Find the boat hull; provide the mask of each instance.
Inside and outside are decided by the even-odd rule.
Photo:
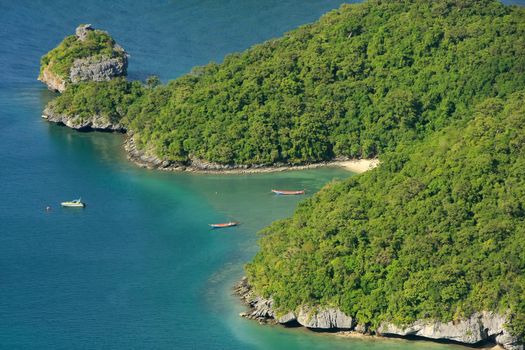
[[[62,202],[61,205],[63,207],[80,208],[84,208],[85,206],[85,204],[81,203],[74,203]]]
[[[212,228],[224,228],[237,226],[240,223],[236,222],[231,222],[227,223],[211,224],[208,225]]]
[[[301,195],[305,193],[305,191],[304,190],[294,191],[276,190],[271,190],[274,194],[279,195]]]

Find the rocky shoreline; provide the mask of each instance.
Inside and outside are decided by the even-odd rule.
[[[371,329],[366,325],[358,324],[354,318],[335,308],[321,308],[303,307],[283,315],[277,315],[273,309],[273,300],[260,297],[255,294],[248,282],[247,278],[243,277],[234,287],[234,293],[250,309],[246,312],[242,312],[240,316],[257,321],[261,324],[280,324],[284,326],[301,326],[316,331],[343,333],[343,337],[352,334],[359,334],[365,336],[398,337],[409,339],[420,339],[425,340],[447,342],[476,347],[481,345],[492,344],[497,345],[507,350],[524,350],[524,345],[506,331],[504,326],[507,321],[505,317],[494,312],[484,311],[475,313],[466,319],[453,322],[444,323],[439,321],[420,320],[404,327],[400,327],[384,321],[377,329]]]
[[[182,171],[207,174],[226,174],[224,175],[243,174],[268,173],[295,170],[315,169],[325,167],[344,167],[351,171],[358,173],[375,168],[380,162],[376,159],[368,159],[354,160],[346,158],[341,158],[330,161],[299,165],[293,165],[284,163],[269,165],[227,165],[205,161],[191,156],[189,163],[171,162],[161,159],[152,153],[139,149],[136,145],[133,138],[133,134],[130,132],[124,144],[124,146],[129,160],[141,167],[149,169],[168,171]]]
[[[126,133],[126,128],[120,124],[113,124],[104,117],[99,115],[92,116],[88,118],[74,117],[69,116],[56,113],[50,108],[46,107],[42,113],[42,118],[50,122],[56,123],[80,131],[94,131],[115,132]]]
[[[126,139],[123,145],[127,155],[127,158],[139,167],[155,170],[168,171],[182,171],[207,174],[223,174],[227,175],[265,173],[322,168],[323,167],[343,167],[352,172],[359,173],[372,169],[379,165],[378,159],[359,159],[339,158],[332,161],[328,161],[308,164],[294,165],[284,163],[269,165],[227,165],[205,161],[191,156],[187,163],[173,162],[161,159],[151,152],[138,148],[134,140],[133,132],[128,130],[121,124],[113,124],[104,117],[99,115],[92,116],[88,118],[74,117],[55,113],[51,107],[46,107],[42,113],[42,118],[50,122],[56,123],[80,131],[93,131],[126,133]]]

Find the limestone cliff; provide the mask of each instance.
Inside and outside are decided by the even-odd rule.
[[[433,322],[427,321],[417,321],[412,324],[401,327],[388,323],[381,324],[377,331],[380,334],[385,335],[408,336],[417,336],[432,339],[448,340],[472,345],[491,340],[509,350],[524,350],[523,344],[518,344],[516,339],[509,334],[505,329],[506,318],[496,313],[483,311],[484,312],[475,313],[468,318],[454,322],[449,322],[445,323],[437,321]]]
[[[38,79],[47,85],[49,89],[55,91],[62,92],[65,90],[66,86],[66,80],[60,77],[56,74],[52,72],[49,66],[45,66],[47,67],[44,67]]]
[[[250,309],[249,311],[241,314],[241,316],[259,321],[261,323],[276,323],[285,325],[298,324],[310,329],[319,330],[352,330],[359,333],[375,334],[385,336],[415,336],[435,340],[446,340],[471,345],[477,345],[487,342],[497,344],[508,350],[524,350],[524,346],[505,329],[506,317],[496,313],[486,311],[475,313],[468,318],[455,322],[443,322],[427,320],[421,320],[402,327],[386,322],[382,323],[377,329],[373,330],[364,325],[356,324],[355,319],[336,308],[316,307],[303,307],[280,316],[277,315],[273,308],[273,300],[260,297],[254,293],[246,278],[243,278],[235,287],[235,292]]]
[[[117,132],[125,132],[126,130],[124,126],[119,123],[113,123],[105,117],[100,115],[94,115],[87,118],[83,118],[78,116],[69,116],[56,113],[51,108],[47,107],[42,113],[42,118],[52,122],[60,124],[65,125],[73,129],[80,130],[93,130]]]
[[[119,45],[115,43],[108,33],[93,28],[89,23],[76,28],[75,35],[68,37],[56,48],[51,51],[42,58],[41,67],[41,71],[38,79],[47,85],[49,89],[60,92],[63,92],[69,84],[73,84],[84,81],[106,81],[121,76],[126,76],[127,72],[128,56],[124,49]],[[93,40],[96,36],[98,41]]]

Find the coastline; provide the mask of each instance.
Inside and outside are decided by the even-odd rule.
[[[506,320],[505,316],[489,311],[476,312],[465,319],[447,322],[442,322],[438,320],[418,320],[401,328],[389,322],[383,322],[376,328],[372,328],[368,325],[359,324],[354,317],[346,314],[336,308],[328,306],[324,307],[300,307],[283,315],[277,314],[274,309],[274,302],[272,298],[266,298],[256,295],[246,276],[233,285],[233,294],[248,308],[238,316],[256,321],[260,324],[280,325],[284,327],[298,327],[319,333],[348,338],[417,341],[452,344],[464,347],[472,347],[497,350],[523,350],[523,345],[518,342],[517,338],[509,334],[505,329]]]
[[[136,165],[140,167],[153,170],[170,171],[182,171],[195,173],[208,174],[236,175],[279,172],[322,168],[327,167],[341,167],[351,172],[359,174],[372,169],[378,166],[380,162],[377,158],[371,159],[355,159],[341,158],[322,162],[297,165],[286,164],[262,165],[255,165],[251,166],[243,165],[239,166],[233,165],[224,165],[216,163],[207,162],[193,157],[190,164],[173,163],[160,159],[156,156],[138,149],[133,139],[133,134],[129,133],[124,143],[124,147],[128,159]]]
[[[351,331],[341,330],[343,331],[328,332],[322,333],[328,335],[342,338],[359,339],[369,340],[386,341],[384,340],[392,341],[415,342],[432,342],[436,343],[436,341],[431,339],[421,339],[413,340],[401,337],[387,337],[378,335],[370,334],[360,333],[356,331]],[[487,344],[488,345],[476,347],[477,349],[496,350],[506,350],[501,345]],[[451,345],[467,349],[467,348],[472,349],[473,347],[468,344],[461,344],[451,343]]]
[[[87,118],[81,120],[77,118],[59,114],[54,112],[52,108],[46,107],[42,113],[42,118],[49,122],[59,124],[78,131],[91,132],[95,131],[102,132],[116,132],[125,134],[125,140],[123,144],[127,159],[139,167],[154,170],[187,172],[207,174],[240,175],[314,169],[328,167],[340,167],[357,174],[365,172],[378,166],[380,162],[378,158],[366,159],[353,159],[341,157],[331,160],[297,165],[286,163],[267,164],[257,165],[227,165],[205,161],[191,156],[189,163],[173,162],[161,159],[151,152],[145,151],[137,147],[133,136],[133,131],[127,130],[122,124],[113,124],[101,116],[97,115]]]

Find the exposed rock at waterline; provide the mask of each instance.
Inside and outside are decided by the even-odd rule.
[[[55,91],[62,92],[64,91],[66,87],[66,80],[61,78],[53,72],[51,70],[49,66],[46,66],[42,71],[38,79],[39,80],[46,84],[49,90]]]
[[[519,345],[516,338],[512,337],[504,328],[506,321],[506,317],[490,312],[483,312],[479,313],[475,313],[469,318],[455,322],[442,323],[442,322],[417,321],[410,325],[401,327],[388,323],[381,324],[377,332],[383,335],[410,336],[417,336],[432,339],[447,340],[469,344],[476,344],[488,340],[492,340],[506,349],[513,350],[523,350],[523,344]]]
[[[277,322],[281,324],[287,324],[292,323],[297,321],[297,317],[296,316],[293,312],[290,312],[282,316],[277,319]]]
[[[244,303],[250,307],[250,312],[244,314],[243,317],[257,320],[263,323],[273,323],[288,324],[296,322],[305,327],[315,329],[351,329],[354,324],[353,319],[339,310],[332,308],[317,309],[313,308],[308,309],[304,308],[299,311],[297,315],[293,312],[289,312],[279,317],[275,313],[273,309],[273,300],[254,295],[251,288],[248,283],[245,277],[235,286],[235,293],[240,296]]]
[[[308,328],[319,329],[340,329],[344,330],[353,328],[354,322],[353,318],[339,310],[334,308],[318,309],[306,309],[302,308],[299,312],[297,319],[298,323]]]
[[[234,287],[234,293],[240,297],[243,303],[250,307],[249,312],[242,313],[240,316],[259,321],[261,323],[276,323],[275,316],[272,308],[273,304],[273,299],[266,299],[259,296],[255,296],[252,291],[251,287],[248,283],[246,277],[243,277]]]
[[[147,152],[138,148],[134,141],[133,134],[132,132],[129,132],[128,136],[124,144],[124,147],[127,153],[129,159],[139,166],[144,168],[153,169],[159,169],[159,170],[178,167],[178,165],[172,163],[161,159],[152,153]],[[181,165],[180,168],[182,170],[185,168]]]
[[[117,132],[124,132],[127,130],[119,123],[113,123],[106,117],[98,115],[94,115],[87,118],[63,115],[56,113],[50,108],[46,108],[42,113],[42,118],[52,122],[65,125],[72,129],[81,130],[93,130]]]
[[[525,350],[523,344],[518,342],[517,338],[513,336],[505,329],[506,317],[492,312],[477,312],[467,319],[455,322],[419,321],[405,327],[401,327],[385,322],[376,330],[369,329],[367,325],[357,324],[352,317],[335,308],[300,308],[297,314],[290,312],[279,318],[273,309],[273,300],[259,297],[255,295],[245,276],[234,288],[234,292],[251,309],[241,314],[242,317],[256,320],[262,323],[273,323],[288,324],[296,322],[301,325],[314,330],[328,330],[332,331],[349,330],[365,334],[376,334],[386,336],[415,336],[427,338],[433,340],[444,340],[473,345],[480,344],[486,342],[497,344],[508,350]]]

